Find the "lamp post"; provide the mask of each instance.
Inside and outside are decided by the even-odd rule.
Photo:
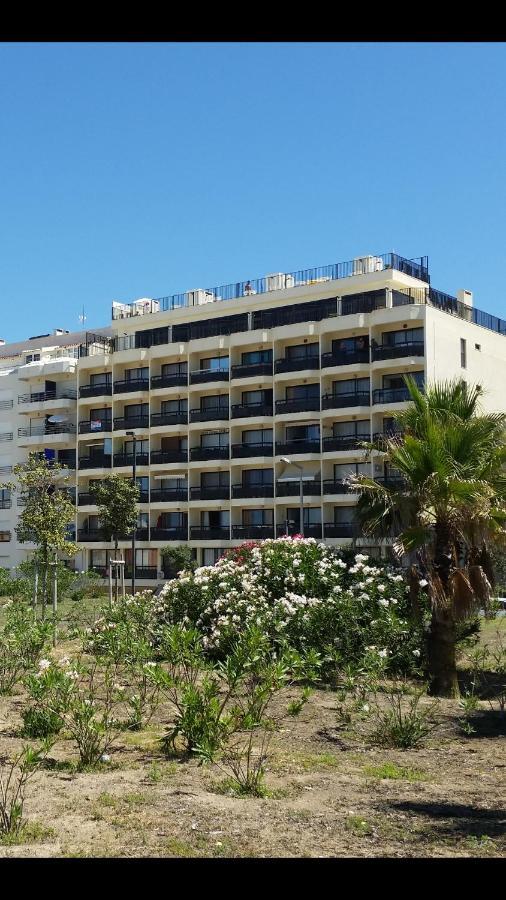
[[[132,586],[132,595],[135,595],[135,579],[136,557],[136,529],[137,525],[135,525],[132,535],[132,576],[131,580]],[[132,437],[133,443],[133,484],[136,485],[136,449],[137,437],[133,431],[127,431],[126,435]]]
[[[282,457],[280,461],[283,465],[282,472],[286,466],[291,465],[299,469],[300,474],[299,477],[299,486],[300,490],[299,494],[300,514],[300,533],[304,538],[304,511],[303,488],[303,467],[301,464],[297,463],[286,457]]]

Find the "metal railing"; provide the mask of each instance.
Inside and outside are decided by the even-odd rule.
[[[230,489],[229,485],[222,486],[216,485],[218,486],[210,486],[190,487],[190,500],[207,500],[224,499],[228,500],[230,496]]]
[[[276,497],[296,496],[300,496],[300,482],[299,479],[294,481],[278,481],[276,484]],[[317,496],[321,495],[321,480],[314,480],[304,479],[302,482],[303,496]]]
[[[167,528],[161,527],[150,527],[150,540],[185,541],[188,539],[188,531],[186,526],[184,527],[171,527]]]
[[[396,389],[381,389],[373,390],[373,404],[384,403],[390,403],[407,402],[411,400],[408,388],[398,388]]]
[[[18,396],[18,404],[32,403],[67,399],[71,400],[77,398],[77,391],[68,389],[58,393],[55,391],[47,391],[27,393]],[[8,402],[12,405],[12,401]]]
[[[424,355],[424,341],[407,341],[401,344],[391,345],[385,344],[381,346],[373,348],[372,353],[372,359],[375,361]]]
[[[103,396],[112,396],[112,382],[105,383],[93,384],[80,386],[79,391],[79,397],[81,398]]]
[[[188,424],[188,411],[181,411],[177,412],[157,413],[151,414],[150,423],[151,428],[162,426],[167,426],[177,424]]]
[[[203,447],[201,446],[190,449],[190,460],[195,461],[213,459],[229,459],[229,444],[225,446],[209,446]]]
[[[231,379],[258,376],[273,376],[273,363],[271,362],[243,364],[239,364],[231,366]]]
[[[369,350],[367,349],[349,352],[343,351],[334,351],[322,354],[321,364],[322,368],[334,366],[344,366],[354,364],[369,363]]]
[[[274,448],[273,442],[263,442],[261,443],[253,443],[233,444],[231,450],[231,454],[233,458],[244,458],[258,456],[272,456]]]
[[[322,524],[320,523],[304,524],[304,537],[310,537],[321,540],[322,536]],[[276,528],[277,536],[280,537],[286,534],[286,523],[284,524],[278,524]],[[289,534],[300,533],[300,525],[290,526],[289,524]]]
[[[70,434],[75,433],[75,425],[71,423],[62,423],[54,424],[49,423],[39,426],[35,426],[31,425],[30,427],[18,428],[18,437],[51,436],[61,434]]]
[[[344,494],[352,492],[353,488],[345,481],[341,480],[323,480],[323,494]]]
[[[190,383],[195,384],[218,381],[223,382],[229,382],[229,368],[226,369],[211,369],[197,370],[190,373]]]
[[[79,433],[83,434],[86,433],[93,433],[108,432],[112,430],[112,419],[108,418],[108,419],[85,420],[79,422]]]
[[[124,453],[115,453],[113,457],[114,465],[116,467],[121,467],[126,466],[133,467],[134,458],[133,453],[126,454]],[[149,465],[149,453],[142,453],[136,452],[136,466],[145,466]]]
[[[259,540],[274,537],[274,524],[265,524],[261,525],[250,525],[232,526],[232,539],[252,539]]]
[[[208,407],[204,409],[200,408],[190,410],[190,422],[195,422],[219,420],[229,420],[229,407],[228,406],[222,406]]]
[[[247,498],[270,498],[274,496],[274,487],[273,483],[265,483],[263,484],[244,484],[234,485],[232,488],[232,496],[234,499]]]
[[[155,503],[180,501],[187,502],[188,500],[188,487],[183,488],[177,488],[169,489],[165,488],[159,489],[151,489],[150,499],[152,504]]]
[[[370,435],[345,435],[339,436],[324,437],[322,441],[322,448],[323,452],[334,452],[358,449],[360,449],[360,443],[370,441]]]
[[[205,526],[190,526],[190,540],[230,540],[230,527],[228,526],[217,527]]]
[[[309,396],[304,398],[277,400],[275,403],[276,414],[281,414],[293,412],[314,411],[320,411],[320,397]]]
[[[291,359],[289,358],[285,358],[276,360],[275,365],[275,372],[279,373],[299,371],[320,369],[320,361],[318,355],[309,355]]]
[[[138,391],[145,391],[149,390],[150,383],[148,377],[144,378],[140,378],[124,380],[119,380],[114,382],[114,394]]]
[[[325,538],[352,538],[359,535],[358,527],[356,523],[324,523],[324,534]]]
[[[110,468],[112,463],[111,455],[107,455],[103,455],[90,457],[85,457],[79,458],[79,469],[106,468]]]
[[[272,401],[270,404],[262,402],[257,403],[241,404],[232,404],[231,411],[232,418],[241,418],[259,416],[267,416],[271,417],[273,414],[273,408]]]
[[[156,375],[151,377],[151,389],[166,388],[176,386],[188,386],[188,373],[174,373],[176,374]]]
[[[152,450],[150,456],[151,464],[184,463],[188,463],[188,450]]]
[[[311,453],[313,454],[320,453],[320,439],[310,439],[306,440],[302,439],[298,440],[283,442],[276,442],[276,455],[286,455],[290,454],[294,455]]]
[[[358,406],[370,406],[370,396],[369,391],[356,391],[354,392],[335,394],[326,394],[322,396],[322,409],[329,409],[344,408]]]
[[[114,430],[138,429],[142,428],[146,429],[149,428],[149,413],[144,415],[128,417],[114,417]]]

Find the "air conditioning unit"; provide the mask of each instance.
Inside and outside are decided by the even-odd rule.
[[[160,307],[159,301],[155,301],[149,298],[143,298],[134,302],[132,305],[134,311],[134,315],[141,315],[145,314],[159,311]]]
[[[360,275],[383,270],[384,266],[382,258],[375,256],[369,255],[367,256],[354,258],[353,263],[353,275]]]
[[[190,306],[202,305],[207,303],[214,302],[216,298],[215,297],[212,291],[208,291],[203,289],[195,289],[187,292],[188,304]]]
[[[284,289],[286,285],[286,280],[287,276],[283,273],[274,273],[266,276],[266,287],[267,291],[270,291]],[[292,287],[293,285],[293,275],[292,278]]]
[[[129,304],[126,304],[114,301],[112,303],[112,316],[113,320],[118,319],[124,318],[128,317],[131,313]]]

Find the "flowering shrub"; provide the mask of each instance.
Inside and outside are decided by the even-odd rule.
[[[153,652],[154,634],[157,624],[152,592],[148,590],[120,599],[111,606],[104,607],[100,616],[91,627],[84,629],[84,649],[99,658],[108,658],[117,663],[131,664],[144,662],[152,658]]]
[[[203,635],[204,646],[211,655],[222,656],[228,652],[237,634],[252,626],[258,626],[273,642],[286,643],[300,650],[312,649],[329,654],[334,662],[359,664],[365,657],[377,656],[390,671],[412,671],[420,665],[423,653],[422,626],[409,621],[408,588],[402,574],[380,564],[370,562],[367,556],[359,553],[351,557],[310,538],[282,538],[247,544],[226,553],[214,566],[202,567],[193,572],[182,572],[177,579],[168,582],[158,597],[153,599],[154,611],[160,623],[194,625]]]
[[[9,601],[3,605],[6,615],[5,625],[0,633],[0,694],[9,694],[32,667],[43,649],[50,639],[51,626],[49,622],[36,621],[35,611],[21,600]]]

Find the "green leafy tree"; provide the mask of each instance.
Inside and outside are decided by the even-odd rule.
[[[115,474],[111,474],[103,479],[93,490],[98,508],[98,517],[106,540],[114,542],[115,558],[117,559],[119,540],[130,536],[137,524],[137,503],[139,499],[139,487],[130,480]],[[118,590],[117,575],[116,573],[115,586],[115,595],[117,600]],[[133,566],[136,561],[132,561]]]
[[[442,696],[459,696],[456,663],[456,643],[462,623],[489,601],[494,578],[489,547],[493,541],[504,541],[506,517],[505,436],[506,414],[481,414],[479,405],[482,388],[468,386],[462,381],[436,383],[421,391],[412,378],[405,377],[413,406],[396,417],[400,433],[369,447],[384,452],[386,462],[401,475],[398,485],[383,485],[363,476],[352,479],[360,491],[358,514],[364,529],[368,533],[394,537],[394,550],[412,563],[411,574],[412,593],[415,607],[420,586],[427,589],[431,603],[431,621],[428,636],[428,664],[431,694]]]
[[[180,545],[173,547],[170,545],[162,548],[160,552],[163,561],[164,575],[167,578],[175,578],[180,571],[195,571],[197,564],[193,556],[192,551],[187,545]]]
[[[68,492],[70,477],[61,475],[64,467],[52,464],[38,453],[30,454],[26,464],[15,466],[13,472],[17,477],[24,504],[16,529],[18,540],[22,543],[30,542],[36,545],[35,559],[41,576],[40,580],[42,611],[44,615],[50,589],[49,568],[55,561],[58,553],[72,556],[76,554],[78,549],[77,545],[69,539],[69,527],[75,520],[75,505]]]

